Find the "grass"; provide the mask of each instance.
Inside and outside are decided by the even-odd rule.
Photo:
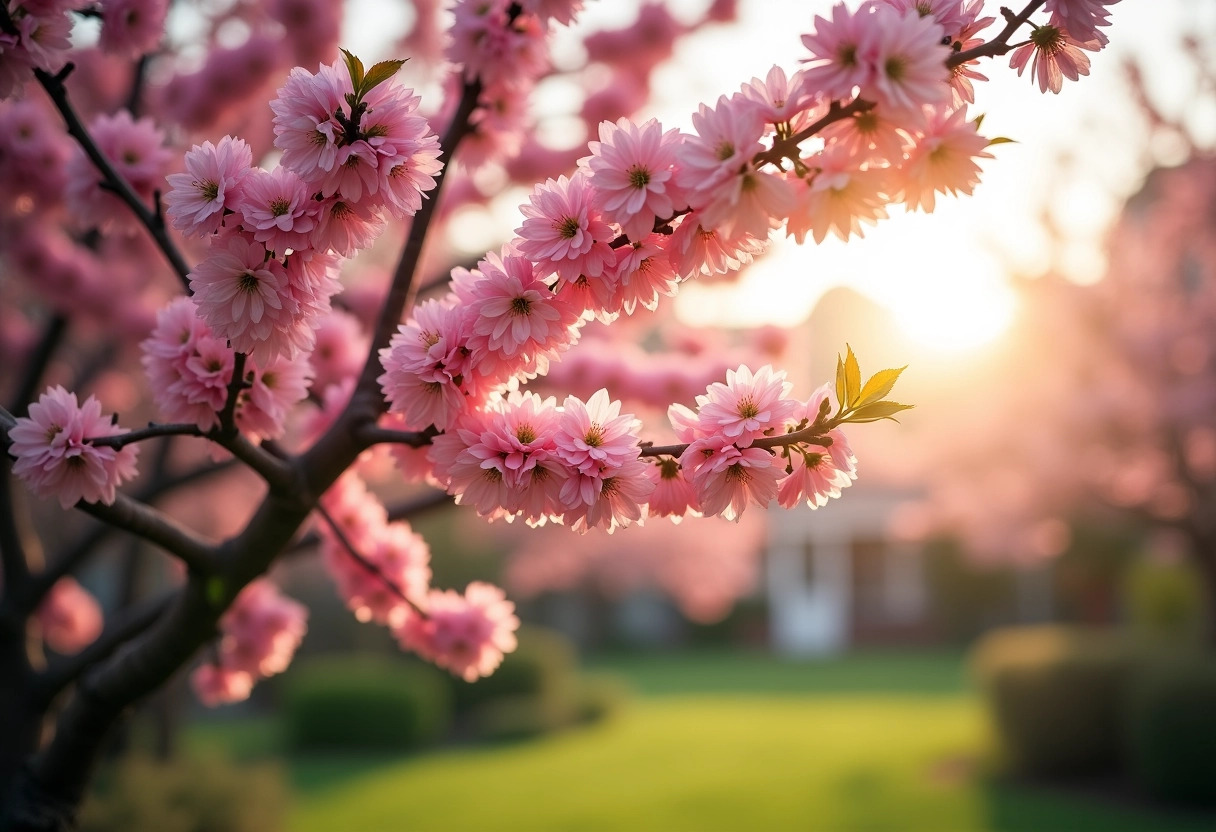
[[[1213,828],[1212,820],[1153,812],[1068,793],[993,781],[984,771],[985,723],[977,699],[969,692],[958,654],[863,654],[821,663],[788,663],[759,655],[694,653],[656,656],[619,656],[592,664],[627,676],[641,695],[610,722],[523,743],[447,749],[409,757],[317,756],[288,760],[293,796],[289,832],[432,830],[796,830],[852,831],[911,830],[998,832],[1197,832]],[[203,743],[248,752],[258,741],[274,743],[274,731],[263,723],[252,733],[238,729],[211,730]]]

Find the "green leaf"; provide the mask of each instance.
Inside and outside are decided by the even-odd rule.
[[[840,410],[843,411],[846,405],[845,393],[846,391],[845,370],[843,361],[838,353],[838,359],[835,384],[835,389],[836,397]]]
[[[374,65],[366,72],[361,93],[365,93],[392,77],[406,61],[394,59],[380,62]]]
[[[854,407],[860,399],[861,386],[859,365],[850,345],[846,344],[847,354],[844,365],[845,387],[847,399],[847,403],[850,408]]]
[[[987,146],[990,146],[1008,143],[1017,143],[1016,140],[1006,137],[995,137],[987,141],[989,142]]]
[[[345,49],[341,49],[347,67],[352,81],[352,87],[356,94],[359,95],[364,82],[365,72],[364,67],[360,59],[352,53]]]
[[[898,420],[893,418],[895,414],[912,408],[915,406],[886,401],[866,405],[857,409],[846,421],[850,423],[867,423],[887,419],[898,422]]]
[[[873,375],[865,384],[861,392],[859,406],[880,401],[885,398],[892,389],[901,374],[907,365],[903,367],[883,370]]]

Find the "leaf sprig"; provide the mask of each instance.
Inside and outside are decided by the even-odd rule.
[[[847,352],[844,358],[838,357],[835,388],[838,410],[833,420],[837,423],[866,423],[886,419],[898,422],[894,415],[914,407],[885,399],[906,367],[878,371],[862,385],[859,365],[851,346],[846,345]]]

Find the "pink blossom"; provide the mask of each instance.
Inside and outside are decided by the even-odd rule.
[[[356,549],[364,562],[353,557],[345,544],[336,538],[325,524],[322,529],[324,563],[335,581],[338,591],[359,621],[366,622],[372,621],[392,627],[402,626],[412,613],[410,604],[424,604],[430,583],[430,551],[424,539],[413,531],[407,522],[396,522],[371,527],[369,534],[360,536]]]
[[[614,310],[621,310],[632,316],[638,304],[651,311],[657,308],[660,296],[675,296],[680,277],[675,273],[665,249],[668,244],[668,236],[652,233],[629,245],[623,246],[615,250],[616,261],[614,282],[616,291]]]
[[[304,606],[280,593],[268,579],[263,578],[254,581],[245,587],[219,621],[221,636],[219,648],[219,664],[226,669],[248,673],[254,679],[274,675],[286,669],[305,633],[308,611]]]
[[[808,232],[818,244],[831,232],[845,242],[853,235],[864,237],[862,223],[871,225],[887,217],[885,206],[888,202],[886,172],[881,169],[858,169],[853,158],[831,149],[808,161],[814,171],[809,180],[795,180],[797,203],[787,222],[786,232],[801,244]]]
[[[1045,9],[1050,15],[1049,24],[1065,31],[1077,42],[1088,45],[1092,43],[1098,47],[1104,46],[1109,38],[1100,30],[1109,25],[1110,10],[1107,8],[1120,0],[1046,0]]]
[[[343,257],[349,257],[368,247],[384,230],[385,222],[378,211],[362,203],[334,196],[321,201],[318,205],[318,222],[311,241],[314,248],[320,251],[331,250]]]
[[[309,249],[311,236],[316,224],[317,206],[300,177],[288,168],[280,167],[269,173],[260,169],[252,169],[242,182],[239,206],[242,226],[252,237],[271,251],[283,256],[289,250]]]
[[[592,205],[595,195],[584,172],[580,171],[571,180],[561,175],[557,180],[549,179],[542,185],[537,185],[529,199],[529,203],[519,208],[526,219],[516,232],[521,238],[518,247],[521,254],[530,259],[544,272],[553,270],[563,281],[572,282],[583,276],[594,278],[603,274],[607,265],[614,262],[613,252],[608,244],[615,237],[611,228]]]
[[[369,344],[369,338],[356,317],[347,312],[334,309],[318,318],[315,333],[316,342],[310,358],[314,373],[314,389],[323,390],[329,386],[358,375],[363,365]]]
[[[554,440],[558,454],[565,463],[581,473],[598,476],[604,468],[614,470],[629,460],[637,458],[641,422],[629,413],[621,414],[621,402],[610,400],[607,390],[600,388],[585,403],[573,395],[565,399]]]
[[[499,256],[491,252],[478,265],[479,278],[472,285],[473,296],[469,303],[470,312],[475,315],[468,347],[474,352],[475,366],[480,374],[501,380],[513,374],[544,372],[551,357],[567,347],[573,342],[581,313],[551,291],[537,276],[531,262],[517,255]]]
[[[885,163],[896,166],[902,163],[906,149],[911,143],[909,132],[909,117],[902,113],[898,119],[889,117],[881,108],[873,108],[828,125],[821,133],[826,143],[830,143],[832,153],[842,160],[851,159],[856,167],[864,163]]]
[[[197,667],[190,676],[191,687],[199,701],[207,707],[217,707],[224,704],[230,704],[248,699],[254,683],[254,677],[247,672],[220,667],[208,662]]]
[[[985,151],[989,141],[977,133],[977,123],[967,120],[965,110],[952,111],[938,110],[931,113],[924,132],[918,139],[899,172],[903,185],[903,200],[910,210],[922,209],[929,213],[935,208],[935,193],[970,194],[978,182],[979,168],[976,159],[993,157]]]
[[[336,64],[321,66],[315,75],[299,67],[292,69],[285,84],[277,91],[276,98],[269,103],[274,115],[275,146],[283,151],[281,163],[299,175],[311,189],[319,189],[324,178],[339,162],[339,144],[343,136],[343,128],[334,113],[344,112],[344,95],[352,90],[347,72]]]
[[[155,50],[163,34],[168,7],[168,0],[100,0],[102,25],[99,42],[100,47],[105,51],[133,58]]]
[[[163,145],[164,135],[149,118],[134,119],[128,111],[122,109],[114,115],[97,115],[88,127],[100,151],[146,204],[151,204],[154,191],[162,187],[170,153]],[[105,229],[114,228],[126,231],[138,230],[138,221],[128,207],[113,193],[101,187],[102,176],[81,150],[67,163],[68,185],[65,196],[70,209],[80,223]]]
[[[667,245],[668,254],[677,275],[682,278],[698,276],[731,273],[749,263],[764,250],[767,243],[767,233],[763,239],[738,232],[729,235],[719,229],[708,230],[700,223],[700,215],[695,212],[683,217]]]
[[[46,390],[36,403],[30,404],[28,417],[19,417],[8,435],[12,442],[10,452],[16,459],[12,472],[40,497],[55,497],[66,510],[79,501],[113,503],[116,498],[116,488],[121,482],[135,477],[138,446],[132,443],[119,450],[90,443],[88,439],[118,435],[127,432],[101,414],[101,404],[91,395],[79,406],[75,395],[56,385]]]
[[[867,27],[870,38],[866,46],[866,58],[873,67],[873,74],[861,92],[862,97],[876,102],[879,107],[897,111],[917,111],[924,105],[942,103],[949,94],[947,83],[951,74],[944,64],[950,53],[950,47],[942,43],[946,30],[931,16],[922,17],[916,10],[901,11],[885,5],[877,8]]]
[[[590,502],[581,501],[566,511],[564,518],[574,532],[583,533],[593,528],[603,527],[610,535],[615,529],[642,522],[646,514],[646,504],[655,487],[648,475],[649,465],[635,457],[610,470],[602,470],[599,476],[590,479],[598,484],[598,489]],[[589,478],[585,475],[580,475],[584,482]]]
[[[414,308],[411,319],[398,327],[387,348],[381,350],[379,354],[384,373],[377,379],[393,413],[401,413],[406,429],[423,429],[432,424],[444,430],[466,409],[467,391],[475,390],[475,374],[467,347],[471,321],[458,306],[430,299]]]
[[[815,91],[807,85],[802,72],[796,72],[789,78],[780,66],[774,65],[767,74],[765,79],[754,78],[742,87],[741,93],[743,101],[754,110],[759,117],[770,124],[788,124],[796,120],[799,115],[814,105],[816,97]]]
[[[533,13],[511,14],[508,0],[464,0],[456,4],[454,22],[450,30],[451,41],[446,54],[453,63],[463,67],[466,79],[481,78],[484,82],[499,81],[514,85],[536,79],[545,69],[548,63],[545,45],[545,28]]]
[[[873,68],[865,58],[864,52],[872,23],[869,6],[865,6],[853,13],[841,2],[832,7],[831,19],[815,16],[812,33],[801,36],[801,40],[812,55],[803,62],[810,64],[804,71],[804,81],[812,89],[818,90],[827,99],[851,100],[855,88],[867,85],[873,77]]]
[[[672,216],[683,200],[674,180],[674,167],[681,138],[677,130],[664,131],[657,120],[652,119],[639,126],[623,118],[616,123],[604,122],[599,125],[599,140],[587,144],[592,155],[579,161],[579,165],[590,171],[590,183],[596,192],[595,203],[604,211],[605,219],[617,223],[631,240],[640,240],[652,231],[656,218],[667,218]]]
[[[691,443],[680,458],[680,465],[685,471],[696,493],[701,512],[707,516],[720,514],[729,520],[737,520],[750,502],[766,508],[777,495],[777,482],[781,473],[770,451],[753,447],[738,449],[726,436],[711,436]]]
[[[701,432],[707,435],[722,434],[741,448],[748,448],[755,439],[783,431],[785,423],[799,408],[799,402],[789,398],[793,385],[786,381],[784,371],[774,371],[770,365],[765,365],[753,374],[748,367],[741,365],[735,370],[727,370],[725,384],[716,382],[709,386],[705,394],[697,397],[699,423]]]
[[[696,494],[692,486],[684,476],[679,464],[675,459],[663,457],[659,459],[655,465],[650,466],[647,474],[655,487],[648,500],[648,511],[651,516],[670,517],[673,523],[679,523],[685,515],[699,516]]]
[[[1029,63],[1031,74],[1035,77],[1042,92],[1059,93],[1063,85],[1063,79],[1076,80],[1081,76],[1088,75],[1090,67],[1089,59],[1082,50],[1083,45],[1074,39],[1064,30],[1052,25],[1038,26],[1032,31],[1028,42],[1013,51],[1010,61],[1010,66],[1017,69],[1020,77]]]
[[[217,337],[227,339],[236,351],[252,355],[261,363],[268,363],[279,355],[293,356],[300,349],[294,338],[293,328],[297,305],[291,296],[286,271],[279,261],[269,258],[263,245],[236,235],[223,244],[213,246],[207,257],[190,273],[190,285],[201,316]]]
[[[254,439],[275,439],[283,435],[287,418],[292,408],[307,397],[312,374],[307,355],[301,352],[292,357],[280,355],[265,364],[253,357],[247,366],[253,375],[250,387],[240,395],[235,415],[236,426],[248,437]]]
[[[195,145],[185,156],[186,172],[170,174],[166,179],[171,188],[164,197],[166,212],[173,226],[184,233],[195,235],[203,235],[217,231],[223,222],[226,213],[238,211],[240,205],[241,185],[251,168],[252,154],[248,145],[240,139],[225,135],[216,146],[206,140],[201,146]]]
[[[103,627],[103,616],[101,608],[96,599],[71,576],[65,576],[56,581],[37,609],[36,617],[46,643],[57,652],[64,654],[75,654],[92,642],[100,635]]]
[[[473,582],[467,586],[464,596],[452,591],[431,590],[425,606],[425,617],[413,616],[395,633],[403,646],[470,682],[493,673],[501,663],[505,654],[513,651],[517,644],[515,633],[519,626],[519,620],[514,613],[514,604],[506,599],[501,589],[483,582]]]

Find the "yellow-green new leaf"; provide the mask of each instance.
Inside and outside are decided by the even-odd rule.
[[[882,370],[872,376],[865,384],[861,391],[859,405],[864,405],[881,401],[890,393],[903,370],[906,369],[906,364],[904,367]]]
[[[847,403],[850,408],[855,406],[860,399],[861,392],[860,369],[856,358],[850,346],[846,344],[847,352],[844,368]]]
[[[838,359],[835,384],[835,391],[839,409],[842,411],[846,406],[846,384],[844,362],[838,353]]]
[[[886,419],[898,422],[894,415],[905,410],[912,409],[913,406],[887,401],[883,401],[866,405],[859,408],[846,419],[850,423],[866,423]]]
[[[379,62],[366,71],[362,91],[367,92],[395,75],[405,62],[405,60],[396,59]]]

